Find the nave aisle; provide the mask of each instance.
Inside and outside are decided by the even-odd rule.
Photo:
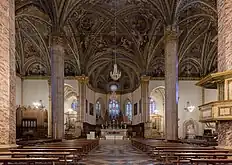
[[[155,163],[151,158],[141,151],[137,150],[136,148],[132,147],[131,142],[126,140],[115,140],[117,141],[111,140],[101,140],[99,146],[95,149],[91,151],[88,155],[81,160],[79,165],[148,165],[161,164],[159,163]]]

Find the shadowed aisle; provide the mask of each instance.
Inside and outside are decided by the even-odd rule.
[[[98,147],[92,151],[80,161],[80,164],[89,165],[117,165],[121,164],[128,165],[151,165],[155,164],[153,160],[148,156],[144,153],[138,150],[131,145],[130,141],[124,140],[116,140],[118,141],[110,140],[100,140],[100,143]]]

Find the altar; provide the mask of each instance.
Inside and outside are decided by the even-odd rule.
[[[101,129],[101,137],[105,137],[106,140],[113,139],[122,140],[127,137],[127,129]]]

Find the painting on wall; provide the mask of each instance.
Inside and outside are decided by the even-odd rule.
[[[93,103],[89,103],[89,111],[90,109],[89,114],[93,116],[94,114],[94,104]]]
[[[135,103],[134,106],[134,115],[137,115],[138,111],[137,107],[138,109],[138,103]]]

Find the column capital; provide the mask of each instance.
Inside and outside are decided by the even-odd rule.
[[[149,76],[143,75],[145,76],[141,76],[140,80],[142,81],[140,82],[149,82],[149,81],[151,77]]]
[[[61,36],[63,35],[57,33],[53,33],[51,34],[52,40],[53,45],[59,45],[64,46],[65,44],[65,38]]]
[[[48,85],[51,86],[51,79],[48,79]]]
[[[164,34],[166,42],[168,40],[177,40],[178,38],[178,30],[177,26],[173,25],[169,25],[165,27],[165,31]]]
[[[83,84],[87,84],[89,82],[89,78],[87,76],[83,75],[82,76],[78,76],[74,77],[78,80],[79,83]]]

